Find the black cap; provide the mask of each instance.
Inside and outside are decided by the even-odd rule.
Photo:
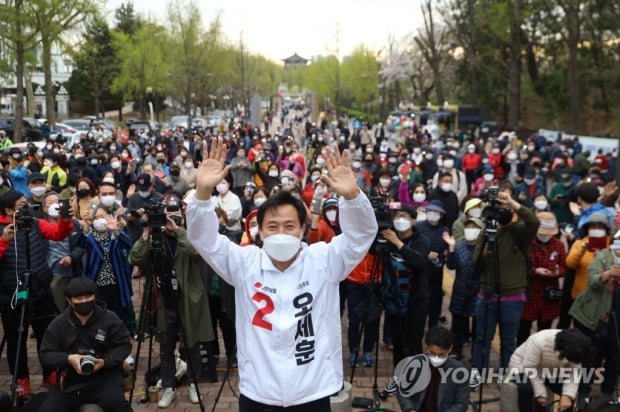
[[[143,191],[147,190],[151,187],[152,183],[152,178],[150,174],[142,173],[138,178],[136,184],[137,189]]]
[[[28,178],[28,183],[31,183],[35,181],[40,180],[44,181],[46,180],[45,175],[44,175],[40,173],[32,173]]]

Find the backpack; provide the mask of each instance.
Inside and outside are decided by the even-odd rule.
[[[385,309],[386,313],[394,315],[405,316],[407,312],[409,296],[411,290],[409,270],[404,260],[399,254],[389,254],[389,261],[384,267],[384,272],[380,295],[382,304]]]

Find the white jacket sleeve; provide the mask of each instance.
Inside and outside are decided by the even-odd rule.
[[[218,201],[213,197],[206,201],[201,201],[189,196],[186,212],[188,238],[194,247],[220,277],[233,286],[238,286],[240,276],[244,273],[242,269],[246,266],[243,261],[249,260],[252,255],[258,252],[258,247],[240,247],[225,236],[218,233],[219,224],[215,210]]]
[[[329,278],[339,281],[344,280],[365,256],[377,235],[378,227],[372,206],[367,196],[361,192],[355,199],[348,201],[343,198],[339,199],[339,221],[341,229],[341,234],[334,237],[328,245],[327,259],[328,257]]]

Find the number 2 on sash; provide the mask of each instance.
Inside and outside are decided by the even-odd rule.
[[[272,324],[263,319],[264,317],[274,311],[275,306],[273,302],[269,296],[264,294],[259,291],[252,296],[252,300],[259,302],[265,302],[266,304],[256,312],[253,318],[252,323],[253,325],[264,328],[268,330],[272,330]]]

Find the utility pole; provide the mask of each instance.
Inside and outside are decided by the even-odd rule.
[[[336,116],[337,127],[339,127],[339,118],[340,112],[339,108],[340,104],[340,52],[339,54],[340,46],[340,26],[339,21],[336,25],[336,94],[335,99],[336,103],[335,118]]]

